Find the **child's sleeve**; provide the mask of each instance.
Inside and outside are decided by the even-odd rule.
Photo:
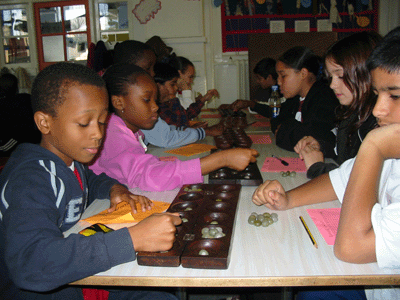
[[[185,184],[202,183],[203,179],[201,172],[200,159],[194,159],[186,161],[174,160],[176,161],[161,161],[155,156],[149,154],[145,154],[141,145],[132,137],[127,134],[117,134],[113,133],[109,134],[102,150],[102,154],[90,168],[97,174],[104,173],[131,188],[139,187],[140,189],[150,191],[160,191],[171,190],[177,187]]]
[[[351,172],[352,169],[355,161],[355,157],[344,162],[340,167],[333,170],[329,172],[329,177],[335,192],[337,196],[339,201],[342,203],[347,184],[349,180]]]
[[[371,219],[375,235],[375,244],[377,263],[380,268],[400,268],[400,203],[393,203],[385,207],[383,207],[378,203],[374,205],[371,215]]]
[[[96,199],[109,199],[109,193],[112,186],[119,183],[118,181],[110,177],[103,173],[96,175],[93,171],[89,169],[85,166],[85,170],[87,178],[88,183],[89,195],[89,204],[95,200]]]
[[[80,199],[68,199],[69,184],[59,177],[51,184],[49,173],[36,171],[39,168],[32,167],[11,177],[2,190],[3,200],[8,206],[3,215],[2,224],[6,238],[5,261],[15,285],[23,289],[42,292],[50,291],[74,281],[105,271],[116,265],[131,261],[136,258],[135,253],[129,233],[126,228],[105,234],[98,234],[88,237],[78,234],[72,234],[64,239],[62,228],[69,218],[75,219],[74,206],[79,213],[81,204]]]
[[[203,128],[178,128],[174,125],[168,125],[163,119],[159,118],[157,122],[153,129],[149,130],[141,130],[145,136],[145,144],[149,143],[156,146],[164,148],[169,148],[178,147],[192,143],[205,138],[206,134]]]

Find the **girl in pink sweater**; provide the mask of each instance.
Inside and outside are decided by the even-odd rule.
[[[129,64],[116,64],[108,69],[103,77],[106,82],[110,100],[110,108],[113,113],[110,117],[102,150],[99,156],[91,167],[96,174],[103,173],[132,188],[138,187],[143,190],[152,191],[161,191],[174,189],[185,184],[203,183],[203,175],[223,167],[227,167],[242,171],[250,162],[255,162],[258,152],[253,149],[231,149],[214,153],[202,158],[185,161],[160,161],[158,157],[146,153],[140,129],[151,129],[156,123],[158,116],[158,107],[155,101],[157,97],[157,86],[152,77],[139,67]]]

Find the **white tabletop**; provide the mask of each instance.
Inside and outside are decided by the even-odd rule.
[[[254,205],[251,200],[252,195],[256,187],[242,186],[236,216],[229,267],[225,270],[199,269],[194,269],[179,267],[165,267],[139,266],[136,261],[116,266],[105,272],[86,278],[75,283],[85,285],[151,286],[204,287],[233,287],[240,286],[244,287],[261,286],[348,285],[389,285],[400,284],[400,270],[379,269],[376,263],[358,265],[342,262],[333,255],[333,246],[328,246],[306,211],[307,208],[320,208],[341,207],[338,201],[297,208],[287,211],[277,212],[280,221],[268,227],[257,227],[250,225],[247,221],[251,212],[262,213],[268,211],[267,207]],[[272,154],[283,157],[296,157],[295,153],[289,152],[272,145],[255,145],[251,146],[261,152],[257,162],[260,169],[266,157]],[[304,173],[298,173],[296,177],[283,177],[278,173],[268,173],[262,172],[263,179],[278,179],[287,190],[308,181]],[[166,192],[144,192],[136,189],[132,192],[143,194],[154,200],[159,200],[172,202],[179,189]],[[108,200],[98,200],[85,211],[85,217],[100,212],[108,207]],[[302,215],[318,244],[318,250],[314,247],[300,221],[298,217]],[[150,147],[149,152],[158,156],[170,156],[164,149]],[[88,225],[84,222],[80,222],[65,235],[76,232]],[[207,138],[204,143],[213,143],[213,138]],[[194,158],[179,156],[182,160]],[[271,132],[264,131],[265,135]]]

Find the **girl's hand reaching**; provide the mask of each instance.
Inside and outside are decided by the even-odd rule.
[[[151,210],[154,205],[152,201],[145,196],[135,195],[130,192],[125,186],[119,184],[115,184],[110,191],[110,207],[108,210],[109,213],[115,211],[117,204],[124,201],[130,204],[133,214],[137,214],[137,204],[139,203],[141,207],[142,211]]]
[[[253,195],[252,200],[256,205],[264,205],[268,208],[272,210],[283,210],[287,209],[288,205],[288,199],[284,189],[280,183],[275,180],[273,181],[267,180],[256,189]]]
[[[211,98],[215,96],[218,97],[219,97],[219,94],[217,90],[216,89],[212,89],[208,91],[207,92],[204,96],[202,96],[200,100],[204,103],[210,100],[211,100]]]
[[[244,170],[249,164],[251,162],[256,162],[256,157],[260,154],[255,149],[239,148],[235,148],[219,152],[225,157],[226,161],[225,167],[227,167],[240,171]]]

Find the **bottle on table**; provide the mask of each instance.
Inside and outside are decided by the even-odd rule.
[[[280,95],[278,89],[278,85],[274,85],[271,87],[272,91],[271,95],[269,99],[269,105],[271,109],[271,116],[272,118],[276,118],[279,114],[280,112],[281,102]]]

